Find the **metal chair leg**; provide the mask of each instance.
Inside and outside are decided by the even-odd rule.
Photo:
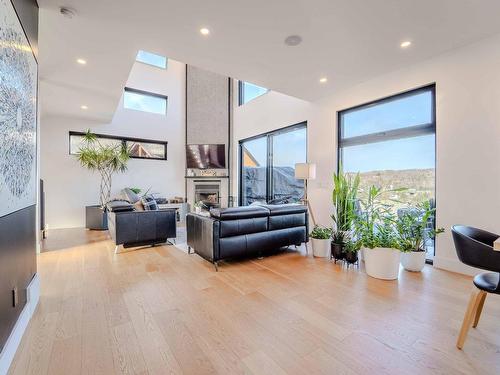
[[[218,272],[218,262],[216,261],[214,261],[213,264],[215,268],[215,271]]]

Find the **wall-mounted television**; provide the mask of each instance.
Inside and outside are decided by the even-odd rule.
[[[191,144],[186,146],[186,160],[187,168],[194,169],[221,169],[226,168],[225,148],[225,144]]]

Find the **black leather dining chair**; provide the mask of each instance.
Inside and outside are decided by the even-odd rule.
[[[477,327],[486,297],[488,293],[500,294],[500,251],[495,251],[493,247],[494,241],[500,237],[500,235],[495,234],[476,228],[460,225],[454,225],[452,228],[452,234],[457,254],[460,261],[465,264],[474,267],[490,271],[476,275],[473,280],[474,286],[456,344],[459,349],[462,349],[470,326]]]

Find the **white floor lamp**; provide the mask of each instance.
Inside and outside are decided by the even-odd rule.
[[[310,213],[313,226],[317,226],[314,218],[313,212],[308,199],[308,194],[307,189],[308,180],[312,180],[316,178],[316,164],[312,163],[296,163],[295,166],[295,178],[304,180],[304,196],[302,200],[307,206]]]

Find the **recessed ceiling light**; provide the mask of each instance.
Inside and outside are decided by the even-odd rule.
[[[201,28],[200,31],[201,34],[206,36],[207,35],[211,34],[210,33],[210,30],[207,28]]]
[[[88,106],[86,105],[81,105],[80,109],[81,108],[83,110],[87,110],[88,108]]]
[[[325,77],[323,77],[319,79],[319,82],[321,83],[325,83],[329,80]]]
[[[79,58],[75,61],[79,64],[84,65],[88,62],[84,59],[80,58]]]
[[[285,44],[289,46],[295,46],[299,45],[302,41],[302,37],[299,35],[291,35],[287,37],[286,37],[284,41]]]
[[[400,45],[401,48],[405,48],[409,47],[412,43],[411,41],[403,41]]]

